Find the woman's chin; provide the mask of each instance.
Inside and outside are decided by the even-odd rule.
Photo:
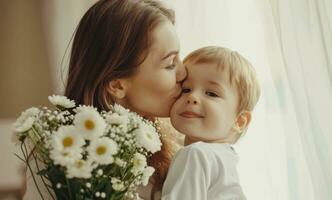
[[[170,117],[170,109],[167,110],[167,109],[163,110],[159,110],[155,112],[145,113],[143,114],[142,112],[140,115],[147,119],[152,120],[152,121],[156,119],[154,118],[166,118]]]
[[[170,109],[169,109],[167,110],[166,110],[162,112],[161,112],[155,117],[166,118],[170,117]]]

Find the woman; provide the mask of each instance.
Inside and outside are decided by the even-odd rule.
[[[68,80],[65,92],[66,96],[80,104],[92,105],[101,110],[109,110],[112,104],[117,103],[134,111],[146,118],[153,120],[157,117],[168,117],[170,109],[175,100],[181,93],[180,84],[186,76],[186,71],[179,58],[179,42],[175,31],[173,11],[163,6],[160,2],[153,0],[102,0],[93,5],[85,14],[79,24],[73,42],[69,66]],[[163,145],[162,150],[152,156],[148,163],[156,169],[151,181],[153,190],[147,188],[141,189],[140,193],[143,199],[148,199],[160,190],[165,179],[172,154],[172,145],[168,139],[162,138]]]

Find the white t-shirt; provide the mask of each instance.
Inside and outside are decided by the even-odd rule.
[[[162,200],[245,200],[246,198],[239,183],[238,174],[236,168],[238,157],[236,153],[229,144],[197,142],[193,144],[189,145],[178,151],[172,161],[162,192]]]

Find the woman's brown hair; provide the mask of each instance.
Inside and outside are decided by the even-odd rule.
[[[147,55],[151,43],[150,39],[151,32],[157,25],[163,21],[168,20],[174,24],[174,14],[172,10],[165,8],[158,0],[100,0],[91,7],[85,14],[81,20],[76,30],[71,51],[65,95],[79,104],[92,105],[101,110],[109,110],[114,101],[107,89],[109,82],[115,79],[129,77],[135,73],[139,65],[143,62]],[[172,155],[172,149],[166,140],[162,138],[163,144],[162,150],[156,154],[149,160],[149,164],[155,167],[156,171],[153,178],[154,190],[160,190],[165,179]]]

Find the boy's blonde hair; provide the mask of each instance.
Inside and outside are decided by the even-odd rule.
[[[260,94],[260,87],[256,75],[255,69],[252,67],[251,63],[238,53],[227,48],[216,46],[207,46],[194,51],[187,56],[184,60],[184,64],[214,63],[218,63],[217,64],[223,72],[225,69],[229,71],[230,83],[235,84],[238,90],[239,97],[238,108],[237,112],[239,113],[243,111],[252,111],[254,108],[259,98]]]

